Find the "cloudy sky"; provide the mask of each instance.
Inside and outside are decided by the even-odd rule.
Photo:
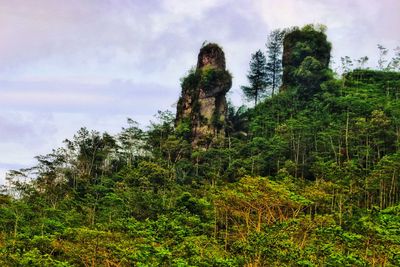
[[[376,43],[392,49],[400,45],[400,0],[172,0],[12,0],[0,0],[0,184],[4,182],[4,175],[7,169],[26,167],[34,164],[33,156],[44,154],[62,145],[62,140],[70,138],[81,126],[116,134],[129,117],[141,123],[144,127],[158,110],[173,109],[180,92],[179,79],[196,63],[197,53],[203,41],[217,42],[224,48],[228,69],[233,73],[234,81],[231,96],[235,104],[241,104],[240,86],[246,83],[245,77],[251,52],[264,48],[268,33],[273,29],[312,23],[321,23],[327,25],[329,38],[333,45],[334,60],[338,62],[341,56],[348,55],[355,59],[366,55],[370,57],[370,65],[375,67],[377,55]]]

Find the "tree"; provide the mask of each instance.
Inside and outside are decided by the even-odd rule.
[[[285,31],[278,29],[271,32],[266,43],[268,59],[267,60],[267,76],[269,81],[269,85],[272,90],[272,95],[274,95],[275,89],[279,86],[281,82],[282,72],[283,68],[282,67],[283,40]]]
[[[231,136],[232,134],[239,133],[243,131],[247,128],[247,116],[246,112],[247,110],[245,106],[243,105],[239,107],[236,108],[234,105],[229,102],[228,101],[227,118],[227,125],[226,129],[228,136]]]
[[[360,69],[364,69],[365,65],[368,61],[369,60],[368,56],[363,56],[356,60],[357,64],[357,68]]]
[[[349,73],[353,68],[353,63],[350,57],[348,56],[344,56],[346,57],[341,57],[341,65],[342,73],[343,75]]]
[[[390,62],[388,66],[388,69],[392,71],[400,71],[400,47],[398,47],[394,49],[395,54],[394,56]]]
[[[379,70],[383,70],[385,69],[384,65],[387,61],[386,56],[388,52],[388,49],[383,46],[379,44],[377,46],[379,51],[378,68]]]
[[[143,130],[139,129],[139,124],[135,121],[129,118],[127,120],[129,127],[125,128],[122,128],[122,132],[118,136],[119,147],[118,152],[126,163],[127,166],[132,166],[135,157],[142,156],[146,154],[144,149],[145,143]]]
[[[265,55],[258,49],[252,56],[250,63],[250,68],[249,72],[247,76],[250,86],[243,86],[241,87],[246,97],[250,100],[254,100],[256,106],[260,96],[265,93],[268,83],[268,79],[266,65],[267,65]]]

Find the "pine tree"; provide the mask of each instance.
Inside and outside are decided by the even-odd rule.
[[[282,30],[278,29],[271,32],[269,36],[266,44],[268,57],[266,68],[267,68],[267,74],[269,82],[269,87],[270,85],[272,92],[274,96],[275,90],[281,83],[282,71],[283,70],[282,65],[283,41],[285,32]]]
[[[267,65],[265,56],[260,49],[251,55],[250,68],[249,72],[247,76],[250,86],[243,86],[241,87],[246,97],[250,100],[254,100],[256,105],[261,95],[265,94],[268,83],[268,79],[266,65]]]

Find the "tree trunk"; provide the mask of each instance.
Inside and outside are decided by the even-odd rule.
[[[345,134],[345,138],[346,154],[347,160],[349,160],[349,144],[348,140],[349,134],[349,111],[347,111],[346,126]]]

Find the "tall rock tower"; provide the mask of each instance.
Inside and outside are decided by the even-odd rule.
[[[196,68],[191,70],[187,76],[182,79],[181,85],[182,89],[181,96],[178,102],[177,109],[176,123],[178,127],[190,129],[190,137],[193,146],[208,146],[215,140],[224,136],[225,132],[225,120],[227,109],[226,94],[232,86],[232,79],[231,75],[226,69],[224,51],[216,44],[212,43],[208,43],[201,48],[198,56],[198,60]]]
[[[323,72],[329,68],[331,45],[326,36],[324,26],[305,25],[302,29],[294,28],[287,32],[285,35],[283,43],[283,57],[282,61],[283,69],[282,86],[280,90],[285,91],[288,87],[300,85],[304,83],[304,80],[311,80],[318,84],[319,84],[325,79],[324,75],[314,75],[317,77],[303,77],[301,76],[307,73],[315,74]]]

